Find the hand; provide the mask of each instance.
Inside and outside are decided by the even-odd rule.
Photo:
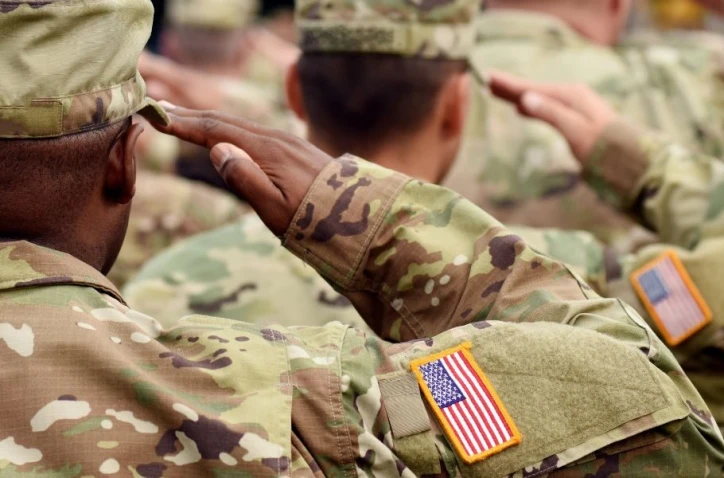
[[[278,68],[283,74],[298,59],[301,53],[297,46],[282,39],[264,27],[258,27],[249,31],[244,37],[245,46],[248,51],[255,50],[267,59]]]
[[[582,163],[590,156],[598,140],[609,125],[616,120],[617,114],[607,102],[586,85],[563,85],[547,84],[523,79],[510,75],[496,72],[491,75],[490,88],[494,95],[516,105],[520,113],[526,116],[544,121],[558,130],[566,139],[575,157]]]
[[[250,204],[273,233],[279,236],[285,232],[315,179],[332,158],[303,139],[281,131],[263,127],[243,119],[217,112],[189,110],[161,102],[172,120],[169,126],[154,125],[161,131],[192,143],[209,148],[212,162],[226,183],[230,190]]]
[[[218,109],[224,104],[225,92],[223,85],[223,79],[211,74],[203,73],[180,65],[166,58],[146,52],[141,55],[138,65],[138,69],[146,81],[149,96],[158,100],[163,100],[189,108],[204,110],[213,110]]]

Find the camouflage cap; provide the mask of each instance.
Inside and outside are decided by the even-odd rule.
[[[167,0],[166,13],[166,19],[169,24],[199,27],[222,30],[242,28],[251,24],[254,20],[259,9],[259,0]]]
[[[481,6],[481,0],[296,0],[297,23],[301,34],[301,48],[305,53],[320,52],[376,53],[436,59],[440,58],[458,59],[467,57],[474,45],[474,34],[473,21]]]
[[[153,11],[150,0],[36,0],[32,1],[0,0],[0,131],[0,138],[34,138],[55,137],[86,131],[117,122],[139,113],[156,122],[168,122],[168,117],[154,101],[146,97],[146,85],[137,70],[138,58],[150,35]]]

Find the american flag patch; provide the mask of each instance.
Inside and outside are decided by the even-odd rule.
[[[674,251],[668,251],[657,259],[633,273],[631,279],[634,288],[645,307],[654,320],[667,343],[672,347],[680,344],[695,334],[711,322],[712,318],[711,310],[698,289],[691,279],[683,264]]]
[[[512,446],[520,444],[521,436],[512,419],[489,381],[475,361],[470,351],[471,344],[467,342],[457,347],[411,362],[411,367],[430,406],[434,411],[448,438],[463,461],[469,464],[481,461]]]

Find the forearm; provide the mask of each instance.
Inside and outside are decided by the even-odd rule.
[[[724,189],[724,166],[715,158],[691,152],[682,147],[622,121],[609,126],[599,143],[599,147],[585,165],[587,179],[601,197],[641,218],[644,223],[658,233],[663,242],[674,244],[687,248],[693,248],[701,238],[724,225],[724,204],[720,198]]]
[[[629,320],[619,302],[601,299],[561,263],[534,251],[523,239],[509,231],[487,214],[449,190],[410,179],[357,159],[343,158],[329,166],[317,179],[285,236],[285,245],[331,281],[350,298],[371,327],[384,338],[400,341],[431,337],[450,328],[483,320],[571,322],[586,314],[598,314],[620,320]]]

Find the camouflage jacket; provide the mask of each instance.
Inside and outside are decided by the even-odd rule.
[[[600,298],[559,263],[538,254],[485,213],[453,193],[348,157],[334,162],[321,173],[285,236],[285,246],[321,272],[351,299],[383,341],[338,324],[312,328],[261,327],[223,319],[192,315],[165,329],[153,318],[128,308],[109,281],[75,258],[25,242],[4,243],[0,249],[0,377],[7,386],[0,399],[0,474],[7,476],[83,476],[96,473],[146,477],[199,476],[406,476],[422,475],[485,476],[587,476],[612,473],[626,477],[660,472],[685,476],[720,476],[724,462],[724,443],[707,409],[669,351],[635,313],[620,301]],[[506,409],[506,429],[518,428],[520,441],[473,464],[465,464],[451,447],[433,395],[426,390],[427,409],[411,371],[418,362],[448,356],[452,347],[469,347],[467,358],[481,368],[496,404]],[[417,380],[422,388],[432,383],[420,373]]]
[[[121,286],[138,272],[142,265],[152,257],[181,239],[228,224],[251,210],[249,207],[228,193],[203,184],[164,174],[140,171],[137,180],[137,187],[126,237],[117,261],[109,275],[110,279],[116,284]]]
[[[712,312],[713,321],[692,337],[674,347],[673,351],[685,370],[704,397],[719,423],[724,422],[724,300],[721,293],[720,278],[724,257],[724,165],[718,159],[695,153],[654,133],[648,133],[627,122],[621,122],[611,126],[605,133],[595,154],[586,163],[584,174],[602,198],[621,210],[637,217],[660,236],[661,242],[624,256],[615,256],[593,240],[581,245],[574,257],[561,248],[548,247],[553,241],[540,240],[534,245],[559,260],[573,260],[604,296],[621,298],[634,306],[661,335],[661,328],[646,310],[630,279],[634,274],[669,251],[675,251],[697,289]]]
[[[714,81],[713,63],[706,52],[681,54],[671,47],[631,47],[621,52],[591,43],[556,18],[531,13],[493,10],[482,13],[478,19],[478,44],[471,57],[472,68],[481,76],[493,69],[543,81],[586,84],[597,90],[623,115],[644,125],[664,131],[673,139],[692,147],[704,146],[711,155],[723,150],[721,109],[714,107],[718,82]],[[460,155],[442,184],[459,192],[506,224],[585,230],[623,251],[632,250],[639,242],[653,239],[640,228],[632,237],[633,221],[598,199],[595,193],[582,179],[580,167],[573,157],[564,138],[548,125],[520,117],[514,107],[492,97],[486,89],[480,88],[472,99],[465,138]]]

